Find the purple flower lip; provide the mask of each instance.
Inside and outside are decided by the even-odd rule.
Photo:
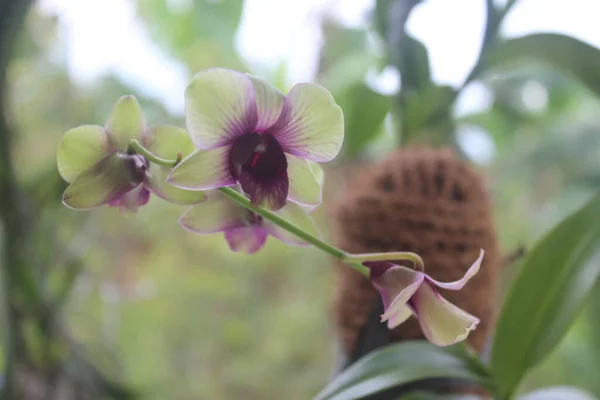
[[[285,205],[285,200],[288,194],[289,183],[287,173],[287,160],[280,145],[273,135],[253,132],[238,138],[232,146],[229,158],[229,164],[231,175],[239,182],[244,192],[252,194],[251,199],[254,205],[258,205],[263,202],[266,190],[276,191],[279,195],[275,200],[274,208],[279,209]]]
[[[205,202],[190,208],[180,219],[180,224],[186,229],[197,234],[213,234],[222,232],[231,250],[237,252],[243,252],[247,254],[253,254],[263,247],[267,240],[268,236],[272,236],[288,244],[298,246],[306,246],[310,244],[290,233],[254,212],[234,203],[218,191],[213,191],[208,194]],[[300,206],[290,202],[276,212],[279,216],[309,232],[318,236],[318,232],[308,212]]]

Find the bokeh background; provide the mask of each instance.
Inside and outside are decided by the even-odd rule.
[[[327,383],[334,365],[335,341],[328,311],[334,283],[329,259],[316,250],[289,247],[270,239],[265,248],[254,256],[232,254],[221,236],[196,236],[178,227],[178,218],[185,209],[154,198],[133,217],[108,208],[83,213],[66,209],[59,200],[65,187],[56,170],[55,153],[63,131],[84,123],[102,124],[117,98],[130,92],[139,98],[149,123],[183,124],[183,89],[194,72],[217,65],[259,74],[286,92],[296,82],[311,81],[327,86],[354,121],[340,159],[325,168],[331,177],[346,164],[382,158],[400,143],[389,114],[393,95],[403,88],[398,71],[385,64],[385,43],[375,30],[374,0],[42,0],[33,5],[21,30],[8,71],[9,111],[15,130],[11,151],[19,185],[28,198],[26,273],[4,281],[25,298],[24,304],[39,304],[39,314],[21,313],[28,370],[56,370],[56,376],[76,374],[87,366],[120,387],[137,391],[143,399],[308,399]],[[540,63],[527,62],[486,72],[464,87],[452,109],[453,127],[443,141],[457,148],[485,174],[493,194],[498,231],[504,251],[530,245],[568,213],[580,206],[600,186],[600,104],[596,96],[573,77]],[[414,8],[406,24],[407,31],[427,47],[432,82],[459,88],[477,61],[485,26],[484,0],[426,0]],[[567,384],[583,387],[600,397],[600,287],[560,346],[524,383],[522,391],[546,385]],[[539,32],[564,33],[600,47],[597,19],[600,5],[588,0],[518,0],[499,29],[504,38]],[[330,226],[324,208],[315,214],[326,237]],[[327,194],[336,194],[336,180],[326,178]],[[504,270],[507,284],[518,267],[518,263]],[[39,323],[39,315],[51,315],[54,322]],[[80,356],[65,356],[73,345]],[[581,68],[600,68],[581,61]],[[31,281],[39,294],[30,295]]]

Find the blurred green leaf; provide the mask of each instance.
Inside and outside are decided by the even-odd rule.
[[[390,21],[392,20],[396,23],[404,25],[413,7],[417,5],[422,0],[376,0],[374,20],[375,18],[375,26],[380,35],[384,38],[388,39]],[[403,27],[399,27],[404,31]]]
[[[355,156],[367,144],[380,132],[379,128],[383,122],[391,107],[392,102],[392,98],[374,91],[368,87],[363,82],[349,87],[344,94],[338,98],[338,103],[342,108],[344,112],[345,125],[344,154],[349,157]]]
[[[486,68],[492,68],[508,66],[525,61],[536,60],[547,64],[577,79],[590,90],[600,96],[600,49],[576,39],[565,35],[549,33],[538,33],[507,40],[490,49],[486,61]]]
[[[147,0],[137,2],[139,16],[146,22],[146,26],[151,36],[162,49],[179,58],[194,72],[203,69],[218,66],[240,69],[245,68],[235,49],[235,37],[242,14],[243,0],[225,0],[221,1],[205,0],[178,1],[156,0]]]
[[[398,58],[395,65],[401,73],[403,90],[418,90],[423,88],[430,84],[430,71],[428,51],[425,45],[418,40],[406,34],[399,43]]]
[[[422,135],[425,129],[439,131],[439,135],[446,135],[449,141],[450,137],[452,123],[451,114],[451,106],[455,97],[455,90],[449,86],[443,86],[431,85],[405,98],[405,105],[403,117],[403,140],[409,140],[418,135]]]
[[[600,194],[594,197],[581,209],[564,220],[540,241],[530,253],[524,264],[508,295],[498,322],[492,353],[492,367],[499,387],[501,398],[513,393],[527,371],[551,352],[565,334],[600,275]]]
[[[520,397],[519,400],[589,400],[597,400],[596,397],[578,388],[566,386],[556,386],[552,387],[539,389]]]
[[[481,400],[482,398],[477,395],[460,395],[456,394],[452,395],[445,395],[437,394],[426,392],[414,392],[400,398],[400,400]]]
[[[452,378],[463,379],[483,384],[489,382],[487,373],[465,353],[461,346],[445,347],[438,347],[423,341],[409,341],[392,345],[372,352],[349,367],[333,380],[316,396],[314,400],[345,400],[360,399],[387,389],[413,382],[430,378]]]

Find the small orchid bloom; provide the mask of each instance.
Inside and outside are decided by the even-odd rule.
[[[263,247],[266,242],[268,234],[288,244],[298,246],[305,246],[309,244],[250,210],[238,205],[217,191],[207,193],[207,200],[201,204],[192,207],[180,218],[180,224],[188,230],[198,234],[211,234],[222,232],[232,251],[253,254]],[[287,221],[315,235],[319,234],[309,214],[300,206],[293,203],[289,203],[275,213]]]
[[[273,210],[281,209],[286,203],[286,199],[302,205],[313,207],[321,203],[322,189],[307,161],[324,162],[332,160],[339,152],[343,139],[343,113],[328,91],[317,85],[306,83],[295,85],[286,96],[262,79],[230,70],[217,68],[199,72],[186,89],[186,123],[193,142],[199,150],[182,161],[167,178],[168,182],[183,189],[206,190],[239,184],[254,205],[260,205]]]
[[[370,279],[382,298],[385,310],[382,316],[382,322],[387,320],[389,329],[393,329],[407,320],[411,315],[415,315],[426,338],[431,342],[440,346],[448,346],[464,340],[473,329],[479,324],[480,320],[449,302],[440,295],[436,288],[441,288],[449,290],[460,290],[479,270],[484,254],[482,249],[479,257],[460,280],[447,283],[437,281],[424,273],[395,264],[389,261],[366,261],[362,264],[370,269]]]
[[[128,152],[130,139],[137,139],[149,150],[157,156],[167,158],[175,158],[179,150],[184,155],[188,155],[195,149],[186,130],[170,126],[156,126],[146,129],[143,114],[135,96],[123,96],[116,103],[104,127],[95,125],[84,125],[71,129],[64,134],[57,153],[57,161],[59,173],[70,185],[63,194],[63,203],[71,208],[83,210],[90,209],[106,204],[110,206],[134,212],[141,206],[147,203],[151,193],[177,204],[194,204],[203,200],[205,196],[202,191],[190,192],[167,184],[165,179],[170,169],[150,163],[141,155]]]

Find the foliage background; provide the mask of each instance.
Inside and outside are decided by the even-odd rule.
[[[183,209],[154,198],[133,217],[125,217],[108,207],[85,214],[66,209],[59,201],[64,186],[55,168],[55,150],[65,129],[84,123],[102,123],[115,100],[124,93],[133,93],[140,99],[149,123],[162,122],[184,125],[181,117],[155,98],[109,73],[90,83],[77,82],[67,69],[66,49],[56,16],[36,6],[29,14],[9,70],[11,111],[18,131],[13,150],[19,182],[41,211],[36,214],[34,235],[30,238],[34,273],[49,291],[61,293],[66,300],[60,311],[70,331],[99,368],[143,393],[143,399],[237,398],[254,399],[306,399],[320,390],[332,372],[335,348],[327,311],[333,283],[329,260],[316,250],[295,249],[270,240],[266,249],[251,257],[231,253],[220,236],[200,237],[182,230],[176,222]],[[517,68],[497,70],[482,75],[474,85],[492,96],[490,106],[469,115],[455,115],[454,137],[446,140],[477,160],[494,193],[496,218],[503,248],[509,251],[520,245],[530,245],[548,229],[590,197],[600,182],[600,122],[597,111],[600,104],[593,94],[570,77],[544,65],[527,62]],[[328,169],[333,175],[337,166],[363,159],[380,159],[399,142],[390,122],[382,123],[393,101],[364,85],[364,77],[386,64],[372,22],[349,28],[328,15],[325,8],[321,11],[322,45],[315,80],[330,89],[347,112],[348,137],[342,157]],[[159,51],[183,64],[186,76],[205,67],[221,66],[257,72],[287,92],[291,84],[285,65],[273,68],[247,63],[236,48],[236,34],[243,11],[243,0],[197,0],[183,13],[166,0],[141,0],[135,4],[137,19]],[[556,351],[528,377],[521,390],[556,384],[576,384],[600,397],[600,345],[600,288]],[[473,138],[493,143],[494,154],[484,161]],[[324,209],[316,214],[326,235],[328,227]],[[508,283],[518,267],[518,263],[504,271]],[[327,180],[328,192],[336,192],[335,180]]]

